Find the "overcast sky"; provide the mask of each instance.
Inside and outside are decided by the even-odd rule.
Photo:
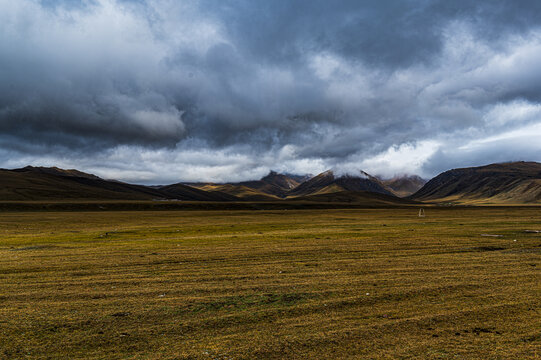
[[[417,174],[428,178],[450,168],[517,160],[541,161],[541,1],[315,0],[0,0],[0,167],[13,168],[30,165],[75,168],[109,178],[148,184],[171,183],[181,181],[234,181],[259,178],[271,170],[294,173],[318,173],[329,168],[354,172],[361,169],[374,175]]]

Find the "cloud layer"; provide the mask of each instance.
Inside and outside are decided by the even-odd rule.
[[[0,167],[15,167],[29,164],[74,167],[108,177],[144,183],[208,180],[221,181],[240,180],[262,176],[270,169],[301,173],[316,173],[327,168],[358,169],[387,176],[399,173],[418,173],[427,177],[452,167],[479,165],[491,162],[523,159],[540,161],[541,111],[541,4],[535,1],[336,1],[161,0],[88,0],[74,1],[0,0]]]

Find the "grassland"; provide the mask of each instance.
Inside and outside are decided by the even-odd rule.
[[[417,218],[417,208],[388,209],[224,211],[40,212],[0,212],[0,358],[5,359],[540,359],[541,353],[541,234],[524,230],[541,230],[541,208],[487,208],[426,209],[426,218]]]

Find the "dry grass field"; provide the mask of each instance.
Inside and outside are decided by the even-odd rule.
[[[516,359],[541,359],[541,234],[524,230],[541,230],[541,208],[483,208],[427,208],[425,218],[417,217],[418,208],[326,210],[69,212],[0,212],[0,359]]]

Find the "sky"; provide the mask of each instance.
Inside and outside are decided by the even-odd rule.
[[[29,165],[74,168],[104,177],[142,184],[163,184],[184,181],[237,181],[260,178],[271,170],[299,174],[315,174],[330,169],[354,173],[360,170],[385,177],[412,173],[428,178],[448,169],[520,160],[541,162],[541,1],[343,0],[0,0],[0,168],[15,168]]]

